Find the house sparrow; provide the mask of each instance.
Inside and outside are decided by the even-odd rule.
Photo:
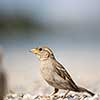
[[[56,59],[51,49],[47,47],[38,47],[40,48],[31,49],[31,52],[35,54],[38,58],[40,62],[40,68],[41,74],[44,79],[47,83],[53,87],[54,87],[54,93],[53,91],[52,95],[56,94],[59,90],[60,89],[67,90],[67,91],[64,96],[65,99],[66,95],[70,92],[68,91],[82,92],[86,92],[90,94],[92,96],[95,94],[90,91],[84,88],[77,86],[74,81],[73,81],[71,77],[67,71]]]

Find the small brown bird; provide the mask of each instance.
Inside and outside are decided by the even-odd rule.
[[[54,87],[54,92],[51,94],[53,95],[59,91],[59,89],[67,90],[67,91],[64,96],[65,99],[66,95],[70,92],[68,91],[82,92],[86,92],[90,94],[91,96],[95,96],[93,95],[95,94],[90,91],[84,88],[77,86],[74,81],[73,81],[71,77],[64,67],[56,60],[54,55],[51,49],[47,47],[41,47],[33,49],[30,51],[35,54],[36,54],[40,61],[40,70],[43,77],[46,82],[50,85]]]

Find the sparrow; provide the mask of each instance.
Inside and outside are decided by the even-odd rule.
[[[40,62],[40,71],[42,76],[47,83],[53,87],[54,87],[54,93],[53,91],[52,95],[55,95],[59,90],[60,89],[66,90],[67,91],[63,97],[65,98],[67,94],[71,91],[78,92],[86,92],[92,96],[95,96],[93,95],[95,94],[90,91],[84,88],[77,85],[76,84],[71,77],[67,71],[63,66],[63,65],[58,62],[55,57],[51,49],[47,47],[36,47],[38,48],[31,49],[31,52],[35,54],[38,58]]]

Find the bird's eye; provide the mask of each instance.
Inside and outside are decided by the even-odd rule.
[[[39,51],[42,51],[42,48],[39,48]]]

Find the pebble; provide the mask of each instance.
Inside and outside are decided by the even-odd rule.
[[[92,97],[88,95],[82,94],[77,94],[73,93],[68,95],[65,99],[63,99],[62,95],[59,94],[59,96],[38,96],[40,95],[34,96],[33,95],[26,93],[28,94],[23,94],[23,96],[20,95],[16,93],[11,93],[7,94],[4,98],[4,100],[96,100],[100,100],[100,94],[97,94]]]

